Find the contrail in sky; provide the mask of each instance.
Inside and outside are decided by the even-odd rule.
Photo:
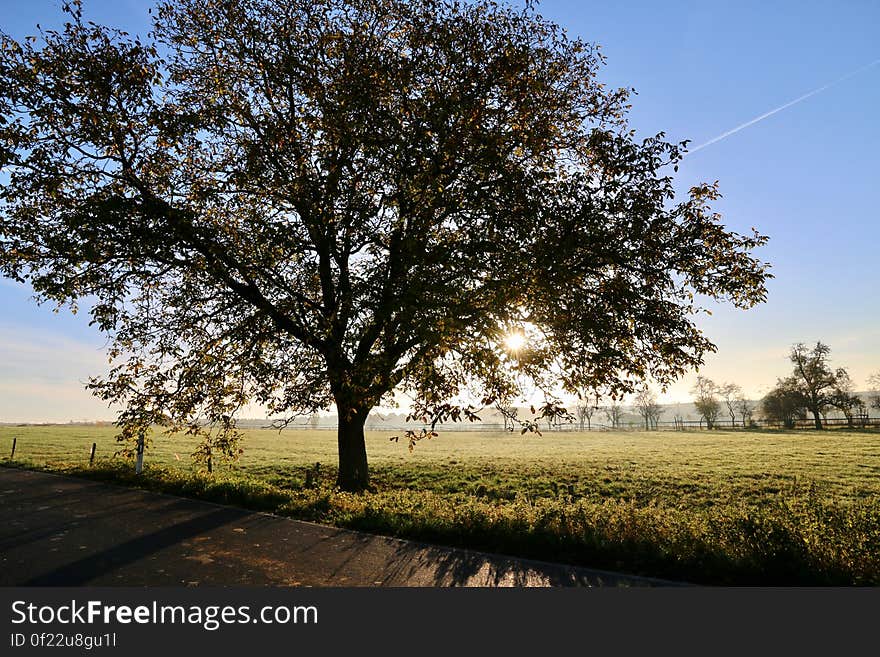
[[[877,59],[835,80],[802,95],[797,98],[752,119],[713,138],[708,141],[689,150],[689,153],[693,153],[728,137],[769,117],[807,99],[824,91],[880,63],[880,59]]]

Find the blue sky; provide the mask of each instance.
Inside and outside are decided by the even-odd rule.
[[[880,368],[880,309],[876,292],[880,269],[880,219],[875,198],[880,187],[880,64],[686,157],[676,180],[681,191],[700,181],[719,181],[724,198],[716,205],[729,227],[743,231],[754,225],[772,240],[759,254],[774,265],[768,303],[745,313],[720,306],[699,323],[720,348],[716,355],[709,355],[701,373],[719,381],[736,381],[756,397],[789,371],[785,353],[793,342],[822,340],[832,347],[833,364],[847,367],[858,385]],[[539,12],[565,26],[571,33],[601,44],[609,62],[600,75],[608,85],[636,87],[630,123],[642,136],[664,131],[670,140],[690,139],[695,146],[880,58],[880,2],[584,2],[549,0],[539,4]],[[34,307],[28,290],[0,278],[0,421],[59,420],[112,417],[112,413],[82,389],[82,381],[105,370],[104,339],[88,326],[87,316]],[[34,31],[34,24],[58,25],[60,16],[58,0],[0,0],[0,27],[18,38]],[[142,34],[148,30],[147,3],[130,0],[85,0],[87,17]],[[692,376],[671,388],[666,400],[685,400]]]

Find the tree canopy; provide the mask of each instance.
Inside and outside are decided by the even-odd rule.
[[[112,339],[110,376],[91,382],[95,393],[124,407],[118,419],[125,435],[142,434],[151,423],[198,434],[228,450],[238,408],[251,401],[282,417],[336,407],[339,416],[340,486],[353,491],[369,485],[363,426],[370,409],[400,390],[411,395],[413,414],[427,422],[468,417],[480,406],[511,399],[525,386],[544,393],[548,414],[560,390],[630,392],[648,375],[662,385],[698,364],[714,346],[694,323],[700,294],[746,308],[765,299],[767,266],[752,254],[765,237],[728,231],[710,205],[719,195],[715,184],[698,185],[676,202],[671,175],[685,149],[659,135],[639,141],[626,123],[629,91],[607,88],[597,77],[603,62],[599,47],[570,36],[530,7],[436,0],[173,0],[156,6],[153,33],[141,38],[85,20],[79,2],[68,3],[66,26],[20,42],[4,34],[0,54],[0,164],[8,177],[0,192],[0,272],[34,287],[38,300],[70,305],[87,298],[94,323]],[[524,347],[511,350],[503,338],[513,330],[525,335]]]

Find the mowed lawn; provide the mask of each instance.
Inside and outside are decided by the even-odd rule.
[[[816,432],[545,432],[543,436],[476,432],[443,432],[436,438],[419,442],[412,453],[388,431],[368,433],[368,449],[375,491],[357,496],[335,491],[336,432],[321,430],[247,430],[242,457],[234,464],[215,462],[213,476],[192,462],[193,440],[156,435],[145,461],[150,466],[141,482],[133,482],[131,461],[112,456],[118,448],[112,427],[68,426],[0,427],[0,456],[8,460],[13,435],[17,438],[16,463],[122,481],[382,533],[699,582],[751,584],[880,584],[880,433],[838,431]],[[97,442],[97,465],[89,473],[88,456],[92,442]]]

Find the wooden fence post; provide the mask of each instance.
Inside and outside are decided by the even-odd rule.
[[[14,459],[15,449],[16,451],[17,438],[13,436],[12,448],[11,452],[10,459]]]
[[[93,466],[95,456],[96,448],[96,444],[94,441],[91,447],[89,461],[89,467]]]

